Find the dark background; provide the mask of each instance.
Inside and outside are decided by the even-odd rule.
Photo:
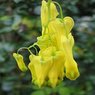
[[[72,31],[76,43],[74,49],[74,57],[78,64],[80,73],[80,77],[76,80],[75,81],[71,81],[65,78],[64,81],[55,88],[45,87],[39,88],[35,86],[31,83],[31,75],[29,71],[25,73],[21,72],[18,68],[16,63],[12,55],[12,53],[17,51],[17,49],[24,46],[28,46],[36,41],[37,37],[41,35],[40,9],[41,1],[41,0],[0,0],[0,95],[95,95],[95,0],[56,0],[62,7],[64,16],[70,16],[74,19],[75,23],[75,25]],[[27,65],[29,61],[28,59],[28,55],[29,55],[27,51],[23,51],[23,53],[25,60],[25,61]],[[35,53],[33,49],[32,51]]]

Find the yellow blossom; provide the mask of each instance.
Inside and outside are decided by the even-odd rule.
[[[30,61],[30,62],[28,65],[28,67],[31,73],[32,77],[32,82],[40,87],[46,83],[48,83],[45,85],[50,85],[51,87],[55,87],[59,82],[63,80],[64,76],[71,80],[74,80],[79,77],[80,74],[79,73],[77,64],[74,59],[73,56],[73,48],[75,41],[74,43],[74,38],[71,33],[71,31],[74,25],[74,21],[71,17],[57,18],[58,14],[59,14],[54,3],[53,4],[52,0],[51,0],[50,5],[44,0],[42,0],[41,13],[42,30],[42,34],[41,36],[37,38],[37,42],[33,44],[36,45],[40,48],[40,50],[37,55],[32,54],[31,51],[29,50],[31,46],[28,48],[27,49],[31,54],[29,57]],[[23,56],[19,54],[14,53],[13,55],[16,60],[19,67],[22,71],[27,70],[27,68],[24,63],[23,58]]]
[[[49,81],[49,85],[52,85],[50,86],[55,87],[59,81],[63,80],[64,74],[64,67],[65,57],[63,52],[61,51],[57,51],[56,47],[52,46],[47,48],[46,49],[46,50],[38,52],[40,53],[38,54],[42,56],[42,58],[44,58],[48,59],[50,56],[52,59],[52,67],[49,68],[48,76],[49,80],[47,81]]]
[[[62,19],[58,19],[58,18],[50,22],[46,28],[46,31],[44,31],[45,33],[45,35],[43,35],[40,37],[38,37],[37,41],[38,39],[37,43],[41,50],[42,49],[43,49],[50,46],[54,46],[58,49],[62,48],[63,47],[62,42],[62,40],[61,40],[63,36],[65,36],[64,32],[65,32],[64,26],[62,22],[60,20]]]
[[[44,84],[46,77],[47,79],[47,74],[48,74],[50,67],[51,69],[52,63],[52,59],[50,57],[47,59],[42,59],[41,56],[36,56],[30,55],[29,59],[30,57],[30,62],[28,66],[32,74],[32,80],[34,83],[35,84],[39,86],[40,87]]]
[[[63,41],[64,49],[63,49],[66,59],[65,65],[66,73],[66,77],[70,79],[70,80],[74,80],[78,77],[79,77],[80,74],[79,73],[78,69],[77,64],[74,59],[73,56],[72,49],[72,45],[71,45],[69,40],[65,37],[64,37]]]
[[[59,80],[63,80],[64,74],[64,65],[65,59],[64,55],[62,51],[56,51],[54,55],[53,56],[53,65],[49,72],[48,76],[49,78],[50,85],[53,87],[55,87],[59,81]]]
[[[54,3],[52,2],[50,3],[50,10],[48,10],[48,3],[45,0],[42,0],[42,6],[41,6],[41,22],[42,22],[42,26],[46,26],[48,22],[49,15],[50,15],[50,20],[52,20],[56,18],[56,16],[58,15],[58,12],[55,5],[54,5]],[[49,12],[50,11],[50,12]],[[49,14],[50,13],[50,14]]]
[[[18,65],[18,66],[21,71],[26,71],[27,69],[27,68],[24,62],[23,57],[23,56],[19,54],[13,53],[13,57],[14,57]]]

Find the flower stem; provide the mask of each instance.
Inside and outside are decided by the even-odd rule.
[[[31,50],[29,48],[25,47],[22,47],[17,50],[17,54],[20,54],[18,53],[22,50],[28,50],[30,54],[32,54]]]
[[[63,18],[63,13],[62,8],[59,3],[55,2],[54,3],[58,5],[60,9],[60,16],[62,20]]]

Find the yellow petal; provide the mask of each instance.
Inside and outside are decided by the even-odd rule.
[[[42,0],[41,13],[41,17],[42,25],[46,25],[48,21],[48,11],[47,2],[44,0]]]
[[[51,69],[52,70],[50,70],[48,75],[50,84],[52,87],[55,87],[59,81],[60,80],[62,80],[64,76],[64,58],[65,60],[63,53],[58,51],[59,52],[55,52],[57,53],[53,56],[53,65]]]
[[[44,0],[42,1],[41,12],[41,16],[42,26],[46,26],[48,22],[49,18],[48,20],[49,15],[50,15],[50,18],[51,20],[56,18],[56,17],[58,14],[56,7],[53,2],[51,2],[50,7],[50,14],[49,13],[48,7],[48,3]]]
[[[70,17],[66,17],[63,19],[65,27],[67,34],[69,34],[74,25],[74,20]]]
[[[57,47],[57,49],[59,49],[63,48],[62,40],[61,40],[64,35],[65,37],[65,31],[63,23],[59,20],[61,19],[56,19],[52,21],[51,21],[48,26],[48,31],[47,35],[50,35],[50,38],[53,45]]]
[[[40,78],[41,76],[41,67],[40,60],[40,56],[34,56],[30,55],[29,57],[31,61],[30,62],[28,66],[28,67],[30,70],[32,74],[32,81],[36,84],[40,86],[42,85],[44,80],[42,79],[43,80],[42,82]]]
[[[59,14],[55,5],[53,2],[51,2],[50,7],[50,16],[51,20],[55,19],[58,15]]]
[[[70,39],[71,39],[72,39],[72,35],[71,38],[69,39],[68,40],[65,36],[63,39],[63,49],[65,56],[66,60],[65,65],[66,73],[66,77],[70,79],[71,80],[75,80],[78,76],[79,78],[79,73],[78,69],[77,64],[74,59],[73,56],[72,50],[72,46],[74,42],[71,41],[70,43]]]
[[[40,87],[43,85],[47,76],[48,72],[52,65],[52,59],[50,58],[46,59],[42,59],[41,56],[34,56],[34,58],[31,54],[30,57],[30,59],[31,61],[28,66],[32,74],[33,79],[32,80],[34,83]]]
[[[50,46],[52,46],[52,43],[51,43],[49,35],[43,35],[45,36],[41,36],[37,38],[38,42],[37,40],[37,44],[41,50],[43,50],[49,47]]]
[[[70,44],[73,49],[74,43],[74,39],[71,33],[69,33],[68,38]]]
[[[72,51],[72,46],[69,41],[66,37],[64,37],[63,44],[64,49],[64,53],[66,58],[65,66],[66,70],[66,77],[70,79],[71,80],[75,80],[79,75],[78,66],[77,68],[77,63],[74,61]],[[72,44],[73,44],[73,43],[72,42]]]
[[[27,69],[27,68],[24,62],[23,57],[23,56],[19,54],[13,53],[13,57],[14,57],[20,70],[22,71],[26,71]]]
[[[63,50],[66,58],[73,58],[72,47],[70,43],[69,39],[68,39],[64,36],[62,40],[63,42]]]
[[[56,50],[56,47],[52,46],[47,47],[46,49],[42,50],[39,51],[39,54],[40,56],[46,58],[44,57],[49,57],[53,56]]]
[[[70,80],[74,80],[79,77],[80,74],[79,73],[78,69],[77,64],[74,59],[69,59],[69,57],[66,61],[65,65],[66,73],[66,77],[70,79]]]

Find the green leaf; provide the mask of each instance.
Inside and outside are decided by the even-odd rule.
[[[47,95],[43,92],[45,91],[36,91],[31,94],[32,95]]]

